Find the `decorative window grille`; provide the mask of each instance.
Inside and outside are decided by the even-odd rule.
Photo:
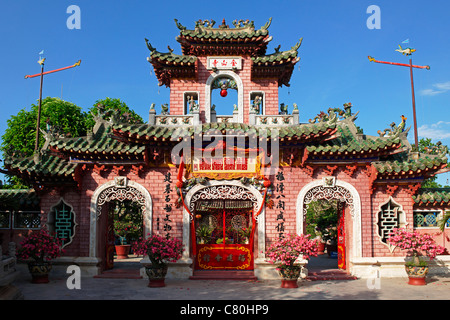
[[[9,211],[0,211],[0,229],[9,229],[11,226],[11,212]]]
[[[440,218],[441,212],[439,211],[415,211],[413,212],[414,216],[414,228],[438,227],[438,222],[441,217]],[[450,227],[450,219],[445,223],[446,227]]]
[[[57,237],[62,241],[63,247],[70,243],[74,237],[75,231],[75,215],[73,211],[71,206],[67,204],[61,199],[59,203],[56,206],[52,207],[50,212],[48,216],[48,227],[49,231],[55,233]]]
[[[16,211],[18,212],[14,212],[13,218],[14,222],[13,225],[14,229],[37,229],[41,227],[41,215],[40,211]]]
[[[403,228],[406,224],[405,219],[405,215],[402,209],[401,205],[394,202],[391,197],[386,203],[380,206],[380,210],[378,213],[378,220],[377,224],[378,228],[378,234],[382,243],[390,246],[387,240],[391,233],[394,228]]]

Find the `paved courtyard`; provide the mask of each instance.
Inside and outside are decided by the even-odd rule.
[[[166,280],[167,286],[162,288],[147,288],[148,280],[144,279],[102,279],[86,277],[81,278],[81,289],[68,289],[66,283],[67,279],[62,277],[56,278],[51,276],[49,284],[31,284],[29,275],[24,275],[18,279],[14,283],[22,292],[26,300],[180,300],[319,300],[424,300],[450,300],[450,278],[442,277],[430,277],[426,286],[408,286],[406,278],[382,278],[377,281],[364,279],[340,281],[301,281],[297,289],[286,289],[280,288],[280,281],[276,280],[253,281],[207,280],[178,280],[170,279]]]

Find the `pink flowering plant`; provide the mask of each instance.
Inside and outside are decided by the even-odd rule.
[[[175,262],[180,259],[183,251],[182,244],[181,240],[174,238],[168,238],[158,235],[153,235],[145,239],[141,239],[134,244],[133,248],[134,252],[138,255],[148,255],[151,261],[153,266],[158,267],[164,267],[167,263],[171,262]]]
[[[308,259],[312,256],[317,256],[318,252],[318,239],[310,239],[310,235],[285,234],[283,238],[278,238],[275,242],[270,245],[266,251],[266,256],[269,260],[270,263],[278,265],[277,270],[293,267],[295,262],[301,254],[303,259]]]
[[[17,258],[22,261],[33,260],[37,262],[48,262],[60,256],[63,252],[61,240],[52,235],[45,229],[42,229],[36,232],[33,232],[26,237],[20,244],[22,246],[18,250],[17,254]]]
[[[389,244],[399,247],[401,249],[407,250],[407,256],[411,256],[413,258],[412,261],[408,262],[407,265],[422,266],[426,266],[427,262],[419,258],[425,254],[431,261],[439,254],[444,254],[445,248],[437,244],[431,235],[427,234],[423,234],[407,230],[403,228],[395,228],[388,239]]]

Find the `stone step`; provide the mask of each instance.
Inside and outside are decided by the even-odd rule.
[[[104,271],[99,275],[94,276],[94,278],[101,278],[120,279],[141,279],[142,277],[140,274],[140,270],[138,269],[119,269],[114,268],[114,269]]]
[[[336,269],[310,269],[312,270],[308,270],[308,275],[306,279],[309,280],[313,281],[326,280],[355,280],[358,278],[342,270]]]
[[[257,280],[257,278],[252,270],[199,270],[195,270],[190,278],[192,280],[242,280],[247,281],[251,280],[253,281]]]

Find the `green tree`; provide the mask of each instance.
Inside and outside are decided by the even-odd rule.
[[[81,108],[72,103],[56,98],[48,97],[42,100],[41,113],[40,128],[45,131],[50,130],[58,136],[81,136],[86,135],[86,129],[85,125],[86,119],[86,115]],[[38,109],[38,105],[33,104],[30,111],[23,109],[16,115],[7,120],[7,128],[2,138],[2,143],[0,149],[3,153],[3,157],[9,156],[16,157],[27,157],[33,155],[35,146],[36,134],[36,125]],[[40,133],[39,146],[41,149],[45,141],[44,137]]]
[[[101,100],[97,100],[92,108],[90,108],[87,115],[86,124],[86,129],[89,130],[93,128],[95,124],[95,121],[92,115],[93,114],[98,116],[99,108],[104,115],[104,120],[109,120],[113,117],[115,117],[114,121],[124,123],[136,124],[143,123],[142,117],[137,114],[131,109],[126,105],[126,103],[117,98],[111,98],[107,97],[107,98]]]
[[[420,153],[433,153],[433,149],[437,148],[437,144],[432,142],[432,138],[421,138],[418,144],[418,149]],[[431,177],[424,180],[421,187],[424,188],[440,188],[443,186],[436,182],[437,178],[437,176],[433,176],[435,177]]]

